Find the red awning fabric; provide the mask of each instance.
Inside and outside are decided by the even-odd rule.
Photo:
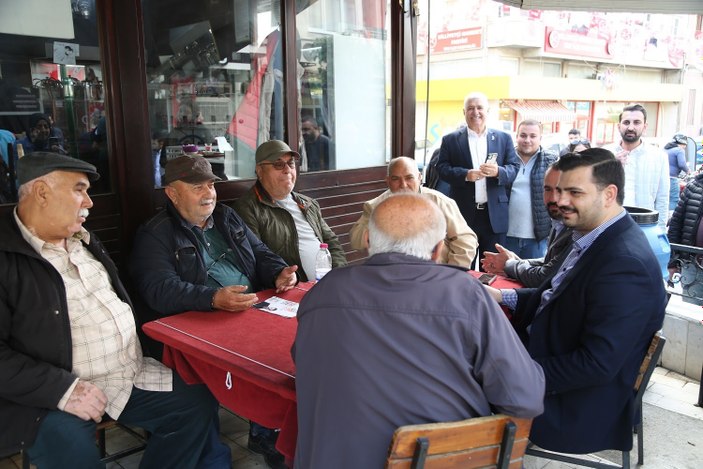
[[[556,101],[536,100],[529,100],[525,101],[508,101],[504,103],[520,115],[519,121],[529,119],[536,120],[540,122],[573,122],[577,119],[575,112],[571,111],[562,104]]]

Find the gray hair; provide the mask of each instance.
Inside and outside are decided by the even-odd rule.
[[[446,237],[446,220],[440,209],[432,200],[421,194],[399,193],[390,196],[376,207],[372,213],[369,222],[369,255],[392,252],[405,254],[430,261],[434,247]],[[388,228],[397,228],[388,226],[388,220],[377,220],[378,207],[391,200],[399,198],[411,198],[416,199],[415,207],[422,216],[415,218],[415,223],[409,223],[410,227],[405,232],[403,236],[397,233],[404,230],[393,229],[391,233]],[[414,213],[408,211],[408,213],[396,214],[400,217],[416,217]],[[425,207],[424,211],[420,205]]]
[[[38,182],[44,182],[52,188],[54,188],[58,182],[55,172],[51,172],[26,182],[19,187],[18,192],[18,201],[20,201],[31,193],[34,185]]]
[[[481,92],[472,92],[465,96],[463,105],[463,109],[465,110],[469,101],[473,100],[477,100],[481,101],[486,104],[485,105],[486,109],[487,110],[489,106],[488,96]]]

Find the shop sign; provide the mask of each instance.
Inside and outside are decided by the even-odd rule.
[[[482,49],[483,45],[483,27],[474,27],[465,29],[441,32],[437,34],[431,44],[431,52],[434,53],[452,52],[466,50]]]
[[[611,58],[611,52],[608,48],[608,40],[603,37],[583,35],[576,32],[556,30],[552,28],[546,28],[544,50],[549,53],[577,56],[583,56],[597,58]]]

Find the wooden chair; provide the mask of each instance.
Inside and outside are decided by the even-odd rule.
[[[96,427],[96,441],[102,462],[109,463],[144,450],[146,447],[146,441],[147,437],[132,429],[106,416]],[[107,456],[106,447],[106,431],[112,428],[118,427],[140,440],[138,444],[132,447],[121,450]],[[26,452],[22,452],[22,469],[30,469],[30,461]]]
[[[642,465],[644,461],[643,447],[642,402],[643,396],[654,369],[659,361],[664,346],[666,342],[666,338],[662,336],[660,332],[657,332],[652,339],[642,362],[634,384],[635,396],[635,404],[638,414],[638,420],[634,427],[634,431],[637,435],[638,443],[638,465]],[[630,469],[630,455],[629,451],[622,451],[622,465],[608,464],[557,453],[540,449],[536,449],[528,446],[526,454],[533,456],[589,467],[600,469],[608,469],[615,468]]]
[[[503,415],[496,415],[454,422],[411,425],[399,427],[394,433],[385,468],[390,469],[410,468],[414,469],[431,468],[451,469],[456,468],[481,468],[518,469],[522,468],[522,460],[528,441],[532,420],[515,418]]]

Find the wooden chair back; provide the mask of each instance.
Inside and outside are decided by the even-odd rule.
[[[443,469],[462,468],[485,468],[518,469],[522,468],[522,460],[528,441],[532,420],[515,418],[504,415],[494,415],[453,422],[412,425],[399,427],[394,433],[386,465],[386,469],[423,468],[439,468]]]

